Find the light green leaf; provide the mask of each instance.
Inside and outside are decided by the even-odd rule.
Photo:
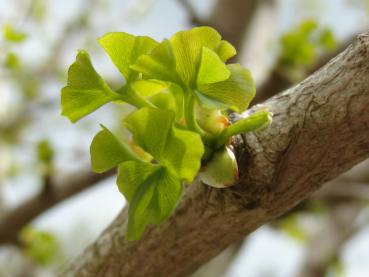
[[[206,47],[203,47],[197,77],[197,85],[216,83],[228,79],[230,75],[230,71],[224,63],[215,52]]]
[[[117,139],[115,135],[111,133],[108,129],[102,126],[103,130],[100,131],[94,138],[91,144],[90,149],[91,160],[92,168],[95,172],[100,173],[106,171],[123,162],[131,160],[137,160],[137,158],[128,147],[123,143]]]
[[[126,198],[128,202],[132,201],[133,197],[142,184],[147,180],[149,176],[160,169],[162,167],[159,165],[155,165],[147,162],[139,161],[128,161],[119,165],[118,169],[117,184],[120,191]]]
[[[145,36],[136,36],[132,35],[122,32],[114,32],[112,33],[108,33],[98,40],[100,44],[110,57],[113,62],[128,82],[132,78],[131,73],[130,65],[133,65],[136,61],[141,55],[149,53],[158,43],[154,40],[149,37]]]
[[[162,168],[156,172],[156,176],[154,184],[155,189],[152,201],[150,206],[153,208],[153,223],[159,225],[171,215],[179,200],[182,192],[183,187],[181,182],[177,175],[173,173],[173,172],[166,168]],[[132,203],[135,201],[133,199]]]
[[[77,53],[76,61],[70,66],[68,73],[68,79],[67,86],[62,89],[61,98],[62,110],[62,114],[68,117],[73,123],[105,104],[116,99],[120,98],[120,95],[111,90],[102,78],[98,74],[92,66],[88,53],[82,50]]]
[[[136,108],[149,107],[154,107],[151,103],[147,101],[147,99],[143,96],[131,86],[131,83],[128,83],[128,84],[119,89],[118,91],[120,94],[120,98],[119,100],[130,104],[136,107]]]
[[[171,82],[184,86],[192,86],[195,82],[204,83],[218,82],[227,79],[229,72],[222,62],[235,54],[234,48],[227,41],[221,41],[220,35],[213,29],[209,27],[198,27],[190,30],[178,32],[171,37],[170,40],[163,40],[150,54],[141,56],[131,68],[136,71],[142,73],[145,78],[153,78]],[[199,68],[200,59],[204,60],[203,61]],[[198,67],[200,76],[197,77]],[[201,49],[206,48],[206,50]]]
[[[178,129],[173,127],[174,119],[174,114],[172,111],[147,108],[143,108],[135,112],[126,118],[125,122],[127,127],[131,132],[136,143],[155,158],[160,164],[177,172],[180,177],[187,182],[191,182],[197,173],[200,166],[201,159],[204,152],[203,144],[199,135],[192,132]]]
[[[161,92],[159,93],[154,95],[149,98],[150,102],[160,109],[169,110],[170,110],[176,113],[177,107],[176,109],[176,105],[175,98],[172,96],[174,95],[169,92]]]
[[[138,80],[131,83],[131,87],[139,94],[145,97],[154,95],[167,89],[170,85],[171,84],[154,79],[150,79],[148,80]]]
[[[181,195],[182,189],[182,185],[178,177],[165,168],[163,167],[158,167],[139,186],[134,192],[133,198],[130,204],[129,213],[129,218],[126,236],[127,240],[136,240],[141,237],[147,225],[152,224],[160,224],[171,215]],[[136,181],[131,178],[130,179],[134,183],[126,183],[127,187],[133,186]],[[157,166],[148,164],[148,166],[157,167]]]
[[[177,85],[173,83],[170,83],[168,87],[161,91],[155,94],[148,98],[150,102],[158,108],[161,109],[174,111],[175,112],[176,120],[179,121],[183,116],[183,104],[184,106],[183,90]]]
[[[154,48],[150,54],[139,57],[136,63],[130,67],[132,69],[138,72],[142,73],[145,78],[159,79],[159,80],[172,82],[177,83],[181,83],[181,81],[175,70],[175,63],[173,54],[171,46],[168,40],[164,39],[158,46]]]
[[[212,49],[216,48],[221,40],[221,36],[219,34],[215,29],[208,27],[196,27],[189,30],[183,31],[178,32],[170,38],[170,42],[172,46],[173,55],[176,62],[176,70],[179,75],[185,84],[189,85],[192,84],[195,80],[197,66],[199,62],[200,57],[202,48],[205,47]]]
[[[200,98],[200,102],[209,108],[217,107],[221,109],[225,107],[229,107],[235,111],[240,112],[244,111],[248,106],[255,94],[255,89],[252,77],[250,71],[242,67],[238,64],[232,64],[227,66],[231,73],[230,77],[226,80],[221,82],[210,84],[198,85],[198,92],[208,97],[206,101]]]
[[[226,104],[220,101],[213,98],[207,96],[203,94],[199,91],[195,89],[196,90],[193,90],[194,93],[197,97],[201,106],[207,109],[221,110],[225,110],[229,108],[229,105]]]
[[[170,167],[174,169],[181,178],[181,179],[187,181],[185,182],[191,183],[195,177],[201,165],[201,159],[203,155],[204,151],[204,147],[200,136],[196,133],[184,130],[173,128],[169,135],[167,139],[167,143],[165,149],[163,153],[163,158]]]
[[[174,113],[171,111],[147,108],[143,108],[139,110],[134,112],[128,116],[125,120],[125,124],[128,129],[132,133],[134,141],[147,152],[151,154],[155,159],[160,160],[163,151],[165,147],[167,138],[171,130],[174,118]]]
[[[222,40],[214,50],[223,62],[225,62],[229,59],[237,54],[237,52],[233,45],[227,41],[223,40]]]

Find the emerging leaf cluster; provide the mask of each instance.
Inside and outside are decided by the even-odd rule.
[[[148,224],[158,225],[168,218],[176,206],[181,194],[184,183],[190,184],[197,175],[202,165],[211,160],[216,153],[224,150],[231,136],[247,131],[254,131],[270,123],[270,115],[268,111],[262,110],[247,118],[229,126],[226,116],[226,111],[242,112],[247,108],[255,93],[254,85],[250,72],[238,64],[224,64],[227,60],[236,54],[236,50],[213,29],[209,27],[198,27],[176,33],[169,39],[165,39],[160,43],[146,36],[136,36],[121,32],[109,33],[100,38],[99,42],[126,80],[125,84],[118,90],[113,90],[95,70],[86,51],[79,51],[75,61],[69,68],[67,86],[62,89],[62,114],[75,122],[108,102],[126,102],[137,109],[125,118],[124,124],[133,136],[129,143],[119,139],[105,127],[95,136],[90,147],[92,167],[96,172],[104,172],[118,165],[118,175],[117,182],[119,189],[129,202],[129,219],[126,238],[130,240],[139,239]]]

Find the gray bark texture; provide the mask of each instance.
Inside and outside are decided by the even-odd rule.
[[[234,144],[241,174],[239,182],[233,187],[226,189],[215,189],[196,183],[187,188],[178,207],[172,217],[160,227],[149,228],[141,240],[134,242],[125,242],[125,232],[127,220],[127,212],[125,208],[100,237],[66,268],[64,276],[187,276],[231,244],[240,240],[263,224],[285,213],[318,189],[322,184],[344,172],[369,156],[369,33],[359,36],[347,49],[314,74],[299,84],[265,102],[274,114],[273,123],[265,130],[255,133],[243,134]]]

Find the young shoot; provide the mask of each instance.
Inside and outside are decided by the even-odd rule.
[[[129,203],[129,218],[126,237],[129,240],[136,240],[140,238],[149,224],[159,225],[169,217],[174,210],[180,198],[184,184],[191,184],[197,176],[207,185],[222,188],[234,185],[238,178],[237,162],[229,144],[232,136],[245,132],[256,131],[267,126],[271,121],[271,114],[266,110],[261,110],[233,124],[228,122],[227,112],[243,113],[249,105],[255,94],[255,88],[250,72],[239,64],[226,64],[227,60],[236,54],[235,48],[228,42],[222,39],[217,31],[209,27],[197,27],[190,30],[180,31],[168,39],[158,42],[146,36],[136,36],[122,32],[108,33],[99,39],[99,43],[123,76],[126,82],[117,90],[112,89],[103,78],[95,70],[86,51],[82,50],[78,52],[76,60],[69,68],[67,85],[61,91],[62,114],[75,122],[109,102],[126,102],[136,109],[124,119],[124,125],[133,136],[130,142],[121,140],[105,127],[94,137],[90,148],[92,169],[100,173],[118,166],[117,186]]]

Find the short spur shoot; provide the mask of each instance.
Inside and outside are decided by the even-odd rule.
[[[239,64],[226,64],[227,60],[236,54],[236,50],[229,42],[222,40],[217,31],[209,27],[198,27],[190,30],[180,31],[168,39],[158,42],[147,36],[136,36],[122,32],[108,33],[98,41],[125,79],[125,83],[117,90],[113,90],[101,76],[96,72],[86,51],[80,49],[75,61],[69,68],[67,85],[61,91],[62,114],[75,122],[106,104],[124,102],[133,106],[135,110],[125,118],[124,125],[132,135],[130,143],[120,139],[105,127],[94,137],[90,148],[92,168],[99,173],[106,171],[114,167],[118,168],[117,186],[129,203],[129,219],[126,236],[127,240],[136,240],[140,238],[149,224],[159,225],[168,218],[176,207],[185,184],[191,184],[197,176],[204,184],[219,188],[224,188],[232,185],[237,181],[238,175],[237,163],[230,144],[232,136],[242,133],[256,131],[269,125],[271,121],[271,114],[264,108],[230,125],[227,116],[229,112],[240,113],[244,112],[255,95],[255,88],[250,72]]]

